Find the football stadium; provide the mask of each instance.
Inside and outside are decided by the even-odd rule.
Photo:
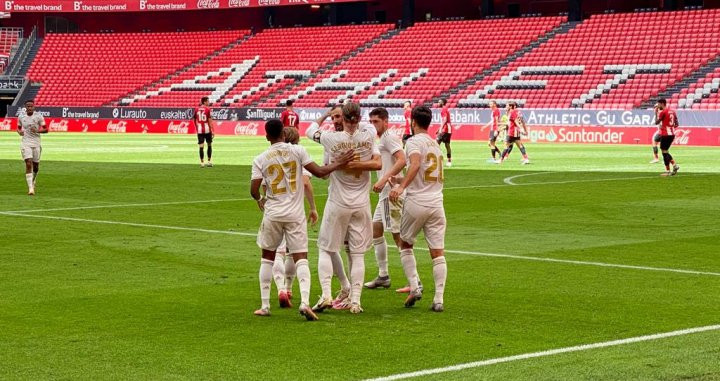
[[[90,379],[183,380],[720,380],[720,16],[720,0],[374,0],[3,0],[0,15],[0,380]]]

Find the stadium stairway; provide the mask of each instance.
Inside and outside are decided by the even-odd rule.
[[[29,100],[35,99],[42,85],[41,83],[37,82],[33,83],[29,83],[20,94],[17,95],[12,105],[15,106],[23,106],[26,101]]]
[[[461,91],[476,83],[481,81],[487,76],[510,64],[516,60],[550,40],[558,35],[567,33],[582,22],[566,22],[546,33],[522,48],[516,51],[489,68],[469,78],[465,81],[457,86],[448,90],[440,95],[433,98],[431,104],[437,104],[441,98],[450,99],[453,95],[457,95]],[[456,104],[450,103],[454,106]]]
[[[27,55],[20,66],[20,69],[16,75],[22,76],[26,76],[27,73],[41,46],[43,41],[43,38],[36,38],[33,44],[30,48]]]
[[[163,82],[178,76],[196,67],[201,65],[215,57],[241,44],[251,38],[253,34],[247,34],[242,37],[220,48],[191,64],[179,69],[175,72],[159,79],[140,88],[133,92],[120,97],[113,101],[103,105],[104,106],[118,106],[121,99],[130,98],[143,92],[158,86]]]
[[[256,107],[262,104],[291,89],[309,81],[340,65],[348,60],[352,57],[356,56],[361,53],[382,41],[391,39],[400,32],[400,29],[391,29],[372,40],[367,42],[362,46],[340,57],[334,61],[326,65],[308,77],[298,79],[293,83],[289,84],[284,87],[277,89],[266,96],[259,99],[251,103],[248,107]],[[279,106],[284,106],[283,101],[278,101],[276,105]]]
[[[720,54],[719,54],[705,65],[692,72],[656,96],[648,100],[641,105],[641,108],[652,108],[657,100],[661,98],[670,99],[692,85],[696,83],[720,67]],[[699,102],[703,99],[699,99],[697,101]]]

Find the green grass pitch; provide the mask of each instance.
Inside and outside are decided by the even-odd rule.
[[[414,309],[402,308],[403,297],[392,291],[405,283],[396,248],[389,249],[392,290],[365,290],[361,316],[335,310],[321,314],[318,322],[304,322],[295,309],[280,310],[273,290],[272,318],[257,318],[251,314],[259,305],[258,268],[260,257],[254,238],[262,216],[249,196],[249,164],[268,144],[261,138],[218,137],[214,150],[216,168],[200,169],[194,136],[50,134],[46,137],[36,197],[27,197],[17,134],[2,133],[0,143],[0,379],[188,379],[337,380],[373,378],[542,351],[720,324],[720,148],[674,147],[672,151],[681,167],[678,177],[660,178],[661,164],[648,164],[651,154],[648,146],[527,145],[533,165],[522,166],[517,151],[501,166],[486,163],[489,151],[483,142],[454,142],[454,166],[446,170],[447,253],[449,271],[444,314],[429,312],[433,286],[428,252],[417,250],[418,265],[427,295]],[[500,363],[418,377],[422,379],[558,380],[637,379],[720,379],[720,330],[615,346]],[[312,303],[318,295],[316,246],[311,241]],[[324,205],[328,184],[314,179],[319,209]],[[374,254],[366,254],[367,280],[376,275]],[[315,159],[321,159],[320,146],[303,141]],[[310,228],[309,235],[317,238],[317,228]]]

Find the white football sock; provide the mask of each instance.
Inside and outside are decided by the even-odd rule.
[[[29,189],[33,189],[33,174],[31,173],[27,173],[26,176],[26,180],[28,188]]]
[[[400,251],[400,257],[401,261],[406,277],[408,280],[410,287],[412,291],[416,290],[419,286],[418,285],[418,280],[417,267],[416,260],[414,256],[413,249],[405,249]]]
[[[259,274],[259,278],[261,298],[262,305],[261,308],[269,308],[270,306],[269,302],[270,298],[270,294],[272,278],[272,272],[273,262],[269,260],[265,259],[261,259],[261,262]]]
[[[296,267],[297,265],[291,255],[286,255],[284,264],[285,270],[285,290],[288,292],[292,292],[292,288],[296,273]]]
[[[341,255],[338,253],[329,253],[331,257],[331,260],[334,274],[337,276],[340,283],[342,289],[346,290],[350,290],[350,282],[346,274],[343,261]]]
[[[387,243],[384,236],[377,238],[373,239],[373,242],[375,251],[375,255],[378,267],[378,275],[381,277],[388,277],[388,264],[387,247]]]
[[[285,253],[277,252],[272,268],[272,272],[278,294],[282,291],[285,291],[285,267],[284,263]]]
[[[332,293],[331,286],[333,271],[333,253],[328,252],[321,249],[319,250],[318,265],[318,276],[322,291],[322,296],[324,299],[328,299],[332,298]]]
[[[363,287],[365,271],[364,253],[355,253],[350,256],[352,260],[351,277],[351,291],[350,295],[352,303],[360,303],[362,289]]]
[[[309,301],[311,284],[311,278],[308,261],[307,259],[302,259],[295,263],[294,262],[294,267],[296,268],[300,291],[301,297],[301,303],[304,304],[309,305]]]
[[[435,290],[434,303],[438,303],[442,304],[444,299],[444,290],[446,282],[447,274],[447,266],[445,257],[441,256],[433,259],[433,274],[435,285]]]

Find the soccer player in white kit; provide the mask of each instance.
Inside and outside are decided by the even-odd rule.
[[[378,270],[378,277],[364,285],[367,289],[389,288],[391,284],[388,269],[388,248],[384,235],[386,231],[391,233],[398,248],[400,247],[400,219],[402,208],[402,197],[395,203],[389,202],[389,194],[391,189],[390,180],[401,173],[406,164],[405,154],[403,150],[403,143],[399,137],[389,130],[389,114],[385,108],[376,108],[369,113],[370,121],[376,129],[379,140],[378,147],[381,155],[382,169],[377,172],[378,179],[372,190],[380,196],[373,216],[373,243]]]
[[[287,255],[287,248],[285,238],[276,251],[276,255],[272,270],[275,282],[278,292],[278,300],[281,308],[288,308],[292,307],[292,288],[296,273],[295,262],[291,255]],[[308,216],[308,220],[312,226],[316,225],[318,221],[318,215],[314,198],[314,192],[311,180],[312,174],[303,167],[303,185],[305,198],[308,202],[310,209]],[[284,127],[285,142],[291,144],[295,145],[299,144],[299,134],[297,128],[291,127]]]
[[[318,272],[322,290],[322,296],[312,310],[319,311],[332,307],[331,282],[333,271],[332,256],[339,256],[346,235],[348,239],[350,270],[350,313],[359,313],[363,311],[360,301],[365,271],[364,254],[372,244],[372,227],[369,192],[371,176],[369,171],[374,171],[382,168],[381,158],[375,142],[375,129],[360,129],[361,110],[357,103],[349,103],[342,106],[344,128],[343,132],[331,131],[322,131],[313,124],[307,131],[307,137],[321,144],[330,156],[330,162],[337,161],[337,155],[353,148],[355,155],[354,160],[348,163],[343,170],[334,172],[330,175],[329,196],[325,207],[318,240],[319,256]]]
[[[307,152],[302,146],[285,143],[283,125],[280,120],[274,119],[266,123],[266,137],[272,146],[253,161],[251,180],[251,194],[264,214],[257,242],[262,251],[262,257],[259,275],[262,307],[254,313],[259,316],[270,316],[269,301],[272,278],[272,268],[277,248],[285,236],[288,249],[295,261],[301,296],[300,314],[308,320],[318,320],[316,315],[309,306],[310,274],[307,258],[308,239],[303,197],[302,178],[302,167],[316,176],[322,177],[341,167],[355,156],[351,148],[337,154],[333,163],[322,168],[313,162]],[[260,191],[263,184],[267,187],[265,197],[261,196]]]
[[[41,134],[49,132],[44,119],[40,114],[35,113],[34,106],[34,101],[29,100],[25,102],[25,115],[21,115],[18,120],[18,124],[17,133],[22,136],[21,149],[21,153],[22,157],[25,162],[26,172],[26,180],[28,188],[28,195],[35,195],[35,190],[36,180],[39,170],[39,164],[42,150],[41,143]]]
[[[401,183],[390,191],[390,201],[397,201],[405,191],[406,193],[400,227],[401,247],[401,261],[410,285],[411,290],[405,302],[405,307],[411,307],[423,296],[418,284],[416,262],[413,251],[413,246],[419,232],[423,230],[429,249],[432,260],[435,285],[435,296],[431,307],[432,311],[439,312],[444,311],[444,291],[447,274],[447,268],[444,252],[444,242],[446,227],[446,220],[443,203],[443,165],[444,159],[438,143],[428,135],[428,128],[432,120],[432,111],[424,106],[418,106],[412,110],[412,125],[415,135],[406,142],[405,152],[409,162],[407,172]]]

